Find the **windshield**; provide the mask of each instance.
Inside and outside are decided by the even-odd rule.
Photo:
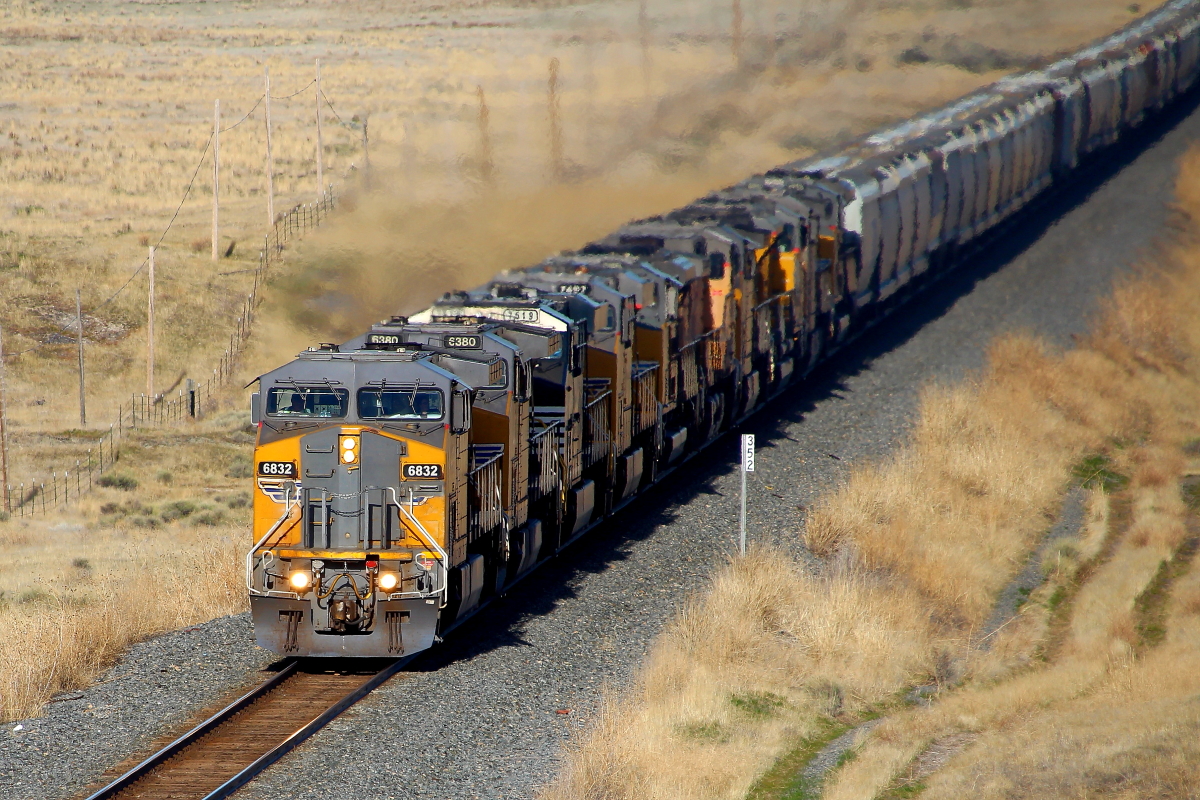
[[[266,412],[267,416],[278,417],[339,418],[346,416],[348,403],[348,391],[343,389],[300,387],[274,387],[269,390],[267,397]]]
[[[363,419],[436,420],[443,418],[443,395],[441,391],[428,389],[405,390],[399,389],[359,389],[357,395],[358,416]]]

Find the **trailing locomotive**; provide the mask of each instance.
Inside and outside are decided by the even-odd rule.
[[[1176,0],[1081,52],[1038,71],[1015,75],[942,108],[824,155],[782,166],[656,218],[634,222],[576,252],[500,275],[481,288],[448,294],[417,316],[391,318],[341,345],[323,345],[260,377],[252,405],[258,431],[254,501],[255,544],[247,557],[246,576],[259,644],[284,655],[400,657],[428,648],[443,632],[736,423],[912,293],[925,277],[953,267],[967,247],[1194,85],[1200,60],[1200,2]]]

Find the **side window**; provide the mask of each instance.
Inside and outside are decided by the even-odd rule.
[[[469,392],[462,390],[456,390],[452,393],[451,408],[451,423],[453,432],[459,434],[469,431],[471,426],[471,400]]]
[[[716,279],[722,278],[724,274],[725,261],[724,256],[720,253],[713,253],[708,255],[709,267],[709,277]]]
[[[777,242],[779,250],[784,251],[789,251],[794,249],[794,244],[796,237],[796,227],[790,223],[786,223],[783,227]]]
[[[530,389],[528,385],[528,373],[525,362],[518,358],[514,358],[514,382],[513,389],[514,395],[518,401],[525,401],[530,395]]]

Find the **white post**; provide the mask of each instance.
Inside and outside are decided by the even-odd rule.
[[[86,427],[85,382],[84,357],[83,324],[81,309],[81,294],[78,288],[76,292],[77,306],[77,321],[78,325],[77,338],[79,382],[79,398],[81,427]]]
[[[322,98],[321,81],[320,60],[316,58],[316,163],[318,187],[318,200],[322,197],[325,190],[323,176],[323,149],[322,126],[322,109],[321,104]]]
[[[148,338],[147,357],[147,396],[153,399],[154,374],[155,318],[155,246],[149,246],[148,316],[147,334]]]
[[[266,143],[267,150],[266,156],[267,190],[268,216],[269,216],[268,229],[275,224],[273,175],[272,132],[270,96],[270,84],[269,69],[264,67],[265,91],[264,97],[265,107]]]
[[[214,107],[213,158],[212,162],[213,168],[212,209],[211,258],[215,263],[219,258],[219,144],[220,122],[220,110],[219,99],[216,99]]]
[[[741,476],[740,521],[739,551],[741,555],[745,557],[747,544],[746,521],[746,473],[754,471],[754,458],[755,438],[754,434],[742,434],[741,439],[741,449],[740,470]]]

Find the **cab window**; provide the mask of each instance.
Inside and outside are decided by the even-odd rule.
[[[346,416],[349,396],[347,389],[295,387],[273,387],[267,393],[266,416],[275,417],[339,418]]]
[[[358,416],[363,419],[430,420],[442,420],[444,413],[444,400],[442,392],[438,390],[422,389],[415,390],[362,388],[358,390],[357,397]]]

